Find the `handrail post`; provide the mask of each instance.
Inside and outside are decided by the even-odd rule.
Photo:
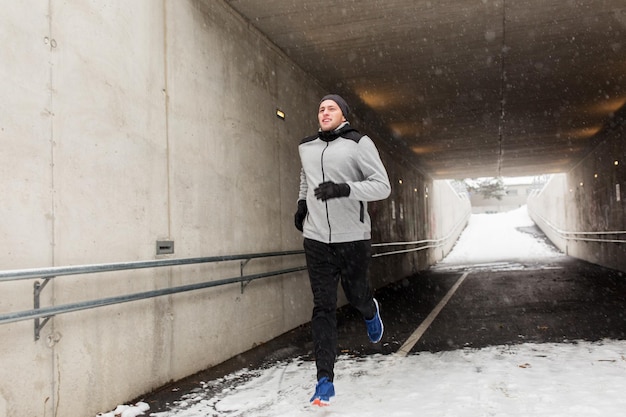
[[[250,262],[251,258],[249,258],[244,261],[241,261],[240,264],[240,277],[243,277],[244,275],[244,269],[246,265]],[[244,288],[252,281],[250,280],[246,280],[248,281],[241,281],[240,285],[241,289],[241,294],[245,293],[244,292]]]
[[[34,310],[38,310],[40,307],[40,295],[42,291],[48,283],[53,277],[45,277],[42,283],[35,281],[33,287],[33,300]],[[47,323],[52,316],[48,316],[40,320],[40,318],[34,318],[34,337],[35,341],[40,340],[40,331]]]

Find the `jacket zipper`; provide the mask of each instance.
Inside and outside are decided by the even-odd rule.
[[[323,202],[325,203],[326,215],[329,233],[328,237],[329,239],[329,243],[332,243],[332,232],[329,214],[328,206],[328,202],[327,201]],[[328,148],[329,146],[329,142],[327,142],[326,145],[321,154],[321,160],[320,160],[322,176],[322,182],[326,181],[325,177],[324,166],[324,154]]]

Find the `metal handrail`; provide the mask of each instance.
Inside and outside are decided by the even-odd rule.
[[[14,322],[35,319],[35,340],[39,339],[40,332],[47,322],[55,315],[161,296],[236,283],[241,283],[243,292],[244,285],[254,280],[264,278],[306,270],[306,266],[302,266],[263,273],[250,275],[243,275],[243,267],[253,259],[304,254],[303,250],[287,251],[191,258],[151,260],[147,261],[52,267],[0,271],[0,282],[16,281],[30,279],[43,279],[43,283],[36,281],[34,285],[34,308],[30,310],[0,314],[0,325]],[[40,293],[50,280],[60,276],[79,275],[129,270],[229,261],[246,261],[241,263],[241,276],[149,291],[86,301],[46,307],[40,307],[39,302]],[[420,247],[374,254],[371,258],[416,251],[443,246],[444,242],[450,239],[459,226],[464,224],[471,213],[467,213],[460,221],[456,223],[447,235],[438,239],[430,239],[408,242],[373,243],[372,247],[382,247],[404,245],[427,244]]]
[[[245,285],[253,280],[306,270],[306,266],[302,266],[250,275],[243,275],[243,268],[252,259],[303,254],[304,250],[233,255],[175,259],[166,259],[117,263],[54,267],[0,271],[0,282],[15,281],[29,279],[43,279],[43,283],[36,281],[34,285],[34,308],[30,310],[0,314],[0,324],[2,324],[34,319],[34,328],[35,340],[39,339],[40,331],[50,319],[56,315],[71,312],[172,294],[234,283],[241,283],[243,292]],[[61,276],[98,273],[128,270],[218,262],[235,260],[246,261],[241,263],[241,275],[236,277],[180,286],[93,300],[47,307],[40,307],[39,299],[41,291],[51,279]]]
[[[542,216],[533,212],[532,214],[537,217],[558,235],[563,239],[567,240],[580,241],[611,243],[626,243],[626,239],[616,239],[594,238],[582,237],[585,236],[596,236],[619,235],[626,235],[626,231],[568,231],[558,228]]]
[[[38,318],[46,318],[59,314],[89,309],[109,305],[116,304],[183,292],[241,282],[248,282],[257,279],[263,278],[300,271],[307,268],[303,266],[265,273],[244,276],[218,280],[180,286],[167,288],[100,299],[74,303],[70,303],[57,306],[45,307],[0,315],[0,324],[2,324]]]
[[[137,261],[129,262],[56,267],[38,268],[16,270],[0,271],[0,282],[5,281],[11,281],[36,278],[41,278],[71,275],[118,271],[122,270],[152,268],[170,266],[207,263],[238,260],[243,260],[300,254],[304,253],[303,249],[296,251],[289,251],[247,254],[205,257],[186,258],[176,259],[165,259],[145,261]]]
[[[452,228],[446,236],[436,239],[429,239],[416,241],[402,242],[393,242],[372,244],[372,247],[404,246],[426,244],[425,246],[421,246],[414,248],[393,251],[383,252],[372,255],[372,258],[390,255],[399,254],[418,251],[428,249],[441,247],[452,237],[458,228],[466,223],[471,215],[471,212],[467,212]]]

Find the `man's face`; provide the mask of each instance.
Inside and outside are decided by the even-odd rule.
[[[335,101],[331,100],[326,100],[322,102],[321,101],[318,113],[318,119],[320,127],[323,131],[331,131],[335,129],[342,123],[346,120],[343,115],[342,111]]]

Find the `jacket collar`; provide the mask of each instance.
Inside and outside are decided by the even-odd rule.
[[[342,123],[339,127],[332,131],[318,131],[318,135],[320,139],[326,142],[330,142],[336,139],[346,133],[355,130],[350,125],[348,121]]]

